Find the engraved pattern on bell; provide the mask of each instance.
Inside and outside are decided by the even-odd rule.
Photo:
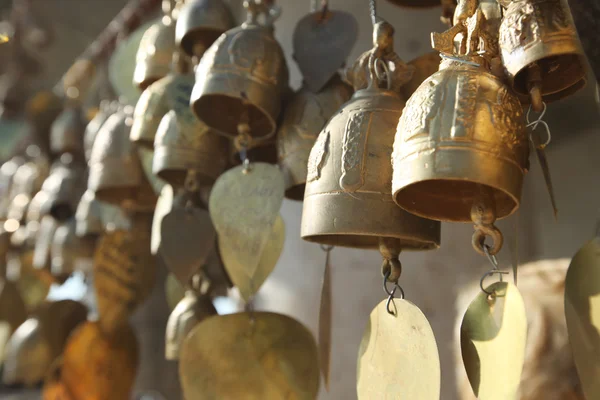
[[[393,183],[394,201],[404,209],[416,215],[437,220],[467,222],[471,221],[470,211],[482,185],[492,188],[497,208],[497,218],[504,218],[517,210],[520,201],[523,179],[528,167],[529,146],[522,107],[516,95],[483,67],[478,68],[461,62],[446,60],[441,63],[440,70],[421,85],[409,100],[398,125],[392,161],[394,170]]]
[[[502,57],[506,70],[516,92],[521,95],[528,95],[529,74],[527,69],[535,64],[540,68],[542,99],[547,102],[560,99],[572,94],[585,86],[586,77],[584,56],[567,0],[516,0],[510,2],[505,11],[504,18],[500,27],[500,45]]]
[[[136,66],[134,71],[133,82],[139,89],[144,90],[150,85],[165,76],[170,72],[171,68],[172,55],[175,50],[175,23],[170,17],[165,16],[147,29],[142,38],[136,57]]]
[[[235,23],[229,7],[221,0],[188,0],[182,7],[177,18],[176,31],[176,44],[189,56],[201,56],[204,50],[210,47],[219,36],[234,27]]]
[[[196,116],[207,125],[219,133],[234,137],[238,135],[238,123],[247,118],[251,134],[255,140],[263,140],[275,135],[277,119],[281,110],[282,97],[287,89],[289,74],[282,49],[274,37],[272,28],[264,27],[251,23],[246,23],[241,27],[235,28],[222,35],[205,53],[196,71],[196,82],[191,98],[191,105]]]
[[[328,123],[320,135],[310,155],[302,221],[302,239],[329,245],[363,248],[378,248],[379,237],[391,237],[401,239],[404,249],[416,249],[420,250],[438,248],[440,241],[440,224],[411,215],[396,206],[391,195],[391,184],[392,170],[390,161],[395,127],[404,107],[404,101],[394,92],[377,89],[359,90]]]
[[[284,112],[283,121],[278,131],[277,138],[277,143],[279,163],[284,173],[286,182],[286,198],[303,201],[304,193],[304,188],[307,178],[307,171],[310,152],[321,131],[329,119],[343,104],[349,100],[352,93],[352,88],[343,82],[339,76],[335,76],[319,93],[314,93],[305,87],[296,93]]]

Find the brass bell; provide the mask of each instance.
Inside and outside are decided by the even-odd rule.
[[[84,152],[86,161],[89,162],[90,157],[94,141],[103,124],[113,113],[117,111],[117,102],[114,103],[107,100],[103,100],[100,105],[98,111],[90,122],[86,126],[84,134]]]
[[[314,93],[305,87],[298,91],[286,107],[283,117],[283,121],[278,131],[277,138],[278,162],[284,173],[286,184],[286,198],[303,201],[306,181],[307,167],[309,155],[319,133],[333,114],[339,110],[341,106],[349,100],[352,94],[352,88],[343,82],[337,74],[326,85],[319,93]]]
[[[165,116],[160,124],[155,140],[154,146],[153,173],[166,182],[176,187],[180,187],[184,185],[188,171],[194,171],[197,182],[200,186],[211,186],[216,180],[228,167],[229,141],[225,138],[212,132],[206,125],[196,119],[187,105],[171,111]]]
[[[84,165],[79,163],[73,162],[70,158],[70,154],[64,154],[58,162],[52,167],[52,171],[42,186],[41,191],[46,193],[48,197],[44,201],[41,205],[40,213],[43,215],[49,214],[59,221],[64,221],[74,216],[78,203],[86,188],[86,169]]]
[[[10,194],[14,176],[18,168],[26,162],[25,158],[19,156],[15,156],[1,165],[0,170],[0,220],[5,220],[7,215],[11,199]]]
[[[272,11],[265,3],[257,0],[246,0],[244,5],[248,11],[248,18],[243,25],[226,32],[207,50],[196,70],[196,82],[191,98],[191,104],[194,112],[198,118],[215,131],[233,137],[240,135],[240,126],[246,126],[249,130],[248,134],[255,140],[263,140],[274,135],[276,130],[276,124],[281,108],[282,97],[287,89],[289,75],[283,51],[273,35],[272,18],[268,16]],[[259,15],[265,15],[267,20],[265,25],[258,24]]]
[[[185,57],[178,52],[175,52],[173,57],[174,71],[150,85],[142,94],[135,107],[130,136],[131,141],[148,148],[152,149],[156,133],[161,120],[169,110],[185,108],[189,108],[189,99],[192,88],[194,84],[194,76],[188,73],[190,68],[188,61]]]
[[[181,8],[177,19],[176,28],[176,44],[190,57],[195,57],[200,59],[205,51],[214,43],[221,34],[234,27],[234,20],[230,10],[226,4],[221,0],[188,0]]]
[[[124,206],[140,211],[153,209],[157,198],[143,173],[140,159],[135,147],[128,138],[132,124],[131,107],[125,107],[124,109],[112,115],[103,125],[94,143],[90,159],[89,168],[88,189],[94,192],[98,200],[120,206]]]
[[[78,205],[75,216],[76,222],[76,234],[81,237],[92,236],[99,236],[103,233],[105,229],[102,217],[102,204],[95,198],[95,194],[91,191],[87,190],[82,197]]]
[[[191,291],[187,291],[184,297],[177,305],[170,315],[167,323],[165,341],[165,358],[168,360],[178,360],[183,342],[193,328],[205,319],[209,317],[218,314],[209,296],[205,295],[199,295]]]
[[[98,236],[93,237],[91,236],[79,237],[76,233],[76,221],[72,219],[56,229],[52,243],[51,252],[51,273],[60,280],[69,276],[75,271],[81,271],[87,274],[91,273],[91,261],[93,258]]]
[[[145,90],[153,83],[167,75],[171,69],[171,62],[173,53],[175,49],[175,23],[169,15],[165,14],[151,26],[147,29],[142,38],[136,56],[136,66],[134,71],[133,82],[140,90]]]
[[[529,148],[522,107],[516,95],[497,77],[490,73],[490,59],[494,57],[494,41],[482,29],[483,13],[478,8],[472,16],[460,22],[444,34],[433,34],[434,48],[443,54],[440,69],[420,86],[408,101],[398,125],[392,161],[394,173],[392,186],[395,203],[415,215],[442,221],[467,222],[472,221],[472,212],[480,210],[479,205],[485,203],[490,221],[511,215],[519,206],[524,175],[528,167]],[[453,41],[458,32],[463,35],[460,53],[456,54]]]
[[[402,63],[393,50],[393,27],[385,21],[375,24],[374,48],[358,59],[356,64],[362,64],[366,61],[368,87],[361,87],[363,80],[358,80],[357,90],[349,101],[331,118],[318,137],[309,157],[301,229],[301,235],[304,240],[330,245],[360,248],[379,248],[380,240],[392,239],[401,243],[403,249],[425,250],[440,247],[440,223],[411,215],[395,205],[391,195],[392,166],[390,162],[394,132],[405,103],[398,93],[399,87],[410,79],[409,67]],[[387,84],[387,89],[378,88],[384,80]],[[391,64],[392,68],[385,67],[383,72],[375,69]]]
[[[76,106],[67,106],[64,111],[60,114],[51,126],[50,135],[50,150],[53,155],[60,155],[66,153],[70,153],[75,156],[79,156],[83,157],[84,153],[84,148],[83,139],[86,126],[86,120],[80,107]]]
[[[532,105],[539,110],[543,108],[541,101],[548,102],[567,97],[585,86],[586,81],[585,58],[567,0],[502,0],[501,3],[506,7],[500,30],[500,46],[502,59],[510,80],[515,91],[526,100],[531,96]]]
[[[17,221],[22,222],[25,216],[29,205],[34,194],[40,191],[42,185],[49,173],[49,166],[45,157],[40,157],[34,161],[30,161],[19,167],[15,173],[11,187],[9,196],[11,200],[7,212],[7,218]]]

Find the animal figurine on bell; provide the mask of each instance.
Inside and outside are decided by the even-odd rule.
[[[136,64],[133,77],[133,82],[140,90],[144,90],[153,83],[167,75],[171,69],[171,62],[173,53],[175,49],[175,22],[172,16],[172,0],[162,0],[163,14],[161,18],[146,30],[141,40],[136,56]]]
[[[359,248],[380,249],[385,258],[396,258],[402,249],[422,250],[438,248],[440,241],[440,224],[408,213],[395,205],[391,193],[392,170],[390,161],[396,125],[406,104],[399,93],[401,86],[411,79],[412,69],[401,61],[393,49],[393,27],[384,20],[374,23],[373,49],[363,54],[351,69],[356,91],[353,96],[329,121],[321,132],[309,156],[301,230],[302,239],[327,245]]]
[[[244,24],[225,33],[207,50],[196,70],[196,81],[191,98],[191,106],[196,116],[210,128],[231,138],[241,135],[240,126],[248,126],[248,134],[254,142],[267,139],[275,134],[283,96],[287,92],[289,75],[283,51],[274,36],[273,23],[278,14],[279,9],[259,0],[246,0],[243,5],[247,10],[247,19]]]
[[[470,14],[445,33],[432,35],[433,48],[441,52],[442,60],[440,70],[424,82],[410,98],[399,122],[395,140],[392,161],[394,173],[392,182],[394,200],[400,207],[416,215],[441,221],[460,222],[474,221],[477,228],[473,241],[477,250],[483,254],[481,242],[488,235],[495,240],[489,253],[496,254],[502,246],[502,234],[493,226],[494,220],[512,215],[519,207],[524,175],[528,168],[529,146],[523,111],[517,96],[490,68],[490,60],[497,56],[498,47],[491,34],[484,29],[486,17],[475,2]],[[460,34],[462,38],[459,47],[455,47],[454,38]]]
[[[549,102],[567,97],[585,86],[586,82],[585,59],[567,0],[501,0],[500,3],[505,7],[503,20],[500,29],[500,49],[503,62],[514,90],[521,96],[524,103],[530,102],[534,109],[540,113],[543,108],[543,102]]]
[[[189,0],[184,3],[179,12],[176,25],[175,37],[176,45],[197,63],[198,63],[206,50],[224,33],[235,26],[234,19],[228,6],[223,0]]]

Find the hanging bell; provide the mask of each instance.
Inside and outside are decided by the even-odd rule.
[[[181,8],[177,19],[176,28],[176,44],[190,57],[195,57],[199,60],[205,51],[214,43],[221,34],[234,27],[234,20],[230,10],[226,4],[221,0],[188,0]]]
[[[8,212],[8,208],[11,201],[10,194],[16,170],[26,162],[25,158],[19,156],[15,156],[1,165],[0,170],[0,220],[5,220]]]
[[[130,136],[130,140],[147,148],[152,149],[156,133],[161,120],[169,110],[185,108],[189,108],[189,100],[194,81],[193,75],[189,74],[190,66],[188,61],[185,56],[176,51],[173,56],[173,72],[153,83],[143,92],[135,107]]]
[[[281,108],[282,97],[287,89],[289,75],[283,51],[274,37],[272,23],[274,18],[268,15],[274,11],[263,2],[256,0],[246,0],[244,5],[248,11],[248,19],[241,27],[235,28],[222,35],[206,52],[196,70],[196,82],[191,98],[191,105],[196,116],[213,130],[231,137],[239,136],[239,124],[248,124],[251,137],[255,140],[263,140],[274,135],[276,130],[276,124]],[[265,25],[260,25],[257,18],[265,14],[267,21]]]
[[[50,215],[59,221],[64,221],[74,216],[78,203],[86,188],[86,170],[85,166],[67,159],[66,163],[60,160],[54,165],[50,174],[42,186],[41,191],[47,195],[40,207],[40,215]],[[70,154],[65,154],[60,158],[64,159],[70,157]]]
[[[69,276],[75,271],[81,271],[87,274],[91,273],[92,266],[91,264],[96,246],[97,237],[85,236],[87,237],[79,237],[76,233],[76,221],[73,219],[57,228],[55,232],[51,249],[51,274],[61,280]]]
[[[395,202],[409,212],[427,218],[443,221],[466,222],[484,219],[491,224],[497,218],[503,218],[517,210],[520,201],[523,179],[528,167],[529,148],[522,107],[516,95],[497,77],[490,73],[490,59],[494,57],[495,42],[481,29],[485,15],[478,8],[471,17],[465,19],[443,34],[433,34],[434,48],[442,53],[443,60],[438,71],[422,84],[408,101],[398,125],[392,161],[394,173],[392,186]],[[457,54],[454,49],[454,39],[458,32],[463,38]]]
[[[99,236],[104,233],[105,228],[102,217],[102,209],[103,205],[95,198],[95,194],[91,191],[87,190],[82,197],[78,205],[75,216],[76,222],[76,232],[79,237],[93,236]]]
[[[282,123],[278,131],[277,138],[278,162],[284,173],[286,185],[286,198],[302,201],[304,197],[308,160],[310,153],[319,133],[333,114],[339,110],[341,106],[349,100],[352,94],[352,88],[342,81],[339,75],[335,75],[319,93],[315,93],[304,87],[295,94],[285,110]]]
[[[171,62],[173,53],[175,49],[175,24],[171,16],[167,12],[145,32],[141,40],[136,56],[136,65],[133,77],[133,83],[141,90],[145,90],[153,83],[167,75],[171,69]]]
[[[103,100],[100,105],[98,111],[92,120],[86,126],[84,134],[84,152],[86,161],[89,162],[92,149],[95,139],[102,126],[111,115],[118,110],[118,102],[111,102],[107,100]]]
[[[392,169],[390,161],[395,129],[405,104],[398,92],[401,85],[410,79],[410,68],[401,62],[393,50],[393,26],[383,21],[375,24],[374,39],[374,48],[358,59],[356,63],[363,65],[366,58],[367,87],[361,87],[364,81],[360,78],[355,85],[356,92],[349,101],[331,118],[318,137],[309,157],[302,219],[301,234],[303,239],[328,245],[362,248],[379,248],[380,239],[390,238],[401,242],[403,249],[423,250],[437,248],[440,242],[440,224],[411,215],[396,206],[391,195],[391,185]],[[378,88],[385,80],[388,89]]]
[[[130,129],[132,124],[131,107],[127,106],[122,110],[112,115],[103,125],[95,141],[90,158],[89,168],[88,189],[94,192],[98,200],[104,202],[126,207],[140,211],[153,209],[156,201],[156,195],[143,173],[138,153],[129,139]]]
[[[67,106],[64,111],[60,114],[51,126],[50,135],[50,149],[51,153],[57,156],[65,153],[69,153],[75,156],[83,158],[84,154],[84,144],[83,139],[86,126],[86,120],[80,107],[76,106]]]
[[[569,96],[585,86],[586,80],[585,59],[567,0],[502,0],[501,3],[506,7],[500,30],[500,46],[502,59],[514,90],[527,102],[529,96],[533,105],[538,110],[543,109],[542,102],[550,102]]]
[[[218,314],[210,298],[206,295],[199,295],[192,291],[187,291],[184,297],[177,305],[169,317],[166,329],[165,358],[168,360],[179,360],[180,353],[183,342],[193,328],[205,319],[209,317]]]
[[[194,171],[198,186],[211,186],[216,180],[228,167],[229,141],[225,138],[212,132],[206,125],[196,119],[186,102],[168,113],[162,120],[159,126],[154,145],[153,173],[166,182],[175,187],[183,187],[188,171]]]

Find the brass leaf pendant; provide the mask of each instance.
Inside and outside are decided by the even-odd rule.
[[[489,286],[486,291],[495,295],[489,295],[483,292],[479,293],[470,305],[465,314],[461,327],[461,343],[462,357],[471,386],[478,399],[483,400],[498,400],[515,399],[517,395],[524,363],[527,332],[527,322],[524,302],[518,289],[514,284],[506,282],[498,282]]]

